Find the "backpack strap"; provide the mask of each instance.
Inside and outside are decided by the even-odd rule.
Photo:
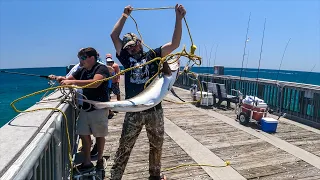
[[[97,70],[102,64],[98,63],[99,64],[95,66],[93,70],[94,75],[95,74]],[[87,70],[83,70],[80,77],[81,80],[83,76],[85,71]],[[82,68],[83,68],[83,67],[82,66]]]

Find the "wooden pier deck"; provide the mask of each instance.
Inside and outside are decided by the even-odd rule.
[[[175,170],[164,172],[168,179],[240,179],[266,179],[270,180],[301,179],[313,180],[320,179],[320,131],[282,118],[278,125],[277,133],[273,134],[269,134],[262,132],[254,125],[246,127],[241,125],[236,121],[234,112],[230,110],[210,109],[202,109],[189,104],[175,104],[167,101],[163,101],[164,114],[165,118],[165,139],[163,147],[162,168],[168,168],[183,164],[189,164],[202,163],[216,165],[223,165],[225,161],[230,161],[231,166],[225,167],[183,167]],[[145,129],[140,134],[132,152],[124,174],[123,179],[145,179],[149,176],[148,171],[148,159],[149,145]],[[110,171],[115,153],[117,149],[122,127],[124,117],[124,113],[118,113],[113,119],[109,120],[109,134],[106,138],[105,155],[110,157],[107,162],[106,179],[110,178]],[[175,88],[176,93],[185,100],[190,100],[190,95],[188,91],[179,88]],[[164,99],[177,101],[179,100],[170,94]]]

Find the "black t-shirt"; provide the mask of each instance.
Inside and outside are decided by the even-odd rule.
[[[159,64],[159,61],[156,61],[152,63],[142,67],[134,69],[125,73],[125,93],[126,99],[132,98],[133,97],[137,95],[144,90],[144,86],[147,81],[157,73]],[[142,58],[138,59],[134,59],[126,50],[122,50],[118,56],[118,54],[116,55],[119,60],[124,67],[125,69],[143,64],[157,57],[161,57],[161,47],[157,48],[152,50],[154,51],[149,50],[148,52],[144,52]]]
[[[110,75],[107,67],[106,66],[99,63],[97,63],[90,69],[92,70],[88,70],[82,67],[72,74],[73,77],[77,80],[90,80],[94,78],[95,74],[99,74],[105,77],[105,78],[110,77]],[[88,100],[92,100],[96,101],[105,102],[109,101],[108,85],[108,81],[104,81],[96,88],[85,88],[83,89],[83,93],[87,98]],[[83,103],[83,109],[88,109],[90,105],[88,103],[84,102]],[[95,110],[92,105],[91,107],[87,112]]]

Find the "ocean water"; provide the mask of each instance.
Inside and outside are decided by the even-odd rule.
[[[2,126],[18,114],[11,108],[10,103],[14,100],[25,95],[50,87],[47,79],[37,77],[12,74],[0,73],[0,115],[1,113],[0,120],[0,127]],[[5,71],[19,72],[32,74],[45,75],[53,74],[60,75],[65,75],[66,69],[60,67],[56,68],[37,68],[15,69],[10,69]],[[19,110],[24,110],[30,107],[36,102],[40,100],[43,94],[39,94],[20,101],[15,104]]]
[[[258,73],[258,69],[243,69],[242,72],[242,77],[257,78],[257,74],[260,78],[268,79],[293,82],[309,84],[320,85],[320,73],[314,72],[293,71],[285,70],[280,70],[260,69],[259,74]],[[241,72],[241,68],[225,68],[224,71],[224,75],[240,76]],[[211,67],[194,67],[193,66],[192,71],[200,73],[208,73],[213,74],[213,68]]]
[[[18,114],[11,108],[10,103],[14,100],[25,95],[50,87],[47,80],[44,78],[35,77],[12,74],[0,73],[0,115],[0,127],[9,121]],[[287,71],[283,70],[278,73],[278,70],[273,70],[261,69],[259,74],[259,78],[272,79],[277,79],[278,75],[278,80],[287,81],[320,85],[320,73],[311,72],[291,71]],[[65,75],[66,69],[65,67],[53,67],[51,68],[36,68],[14,69],[5,70],[7,71],[18,72],[34,74],[43,75],[55,74],[56,75]],[[31,97],[16,103],[17,109],[24,110],[31,106],[36,102],[39,101],[43,94]],[[198,73],[213,73],[213,67],[193,67],[191,71]],[[241,68],[225,68],[224,72],[226,76],[227,75],[239,76],[241,72]],[[243,77],[257,78],[257,69],[247,69],[242,71]]]

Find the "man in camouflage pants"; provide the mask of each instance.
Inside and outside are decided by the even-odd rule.
[[[164,137],[164,131],[163,110],[160,102],[159,104],[152,108],[141,112],[132,112],[126,113],[118,149],[115,157],[114,164],[111,170],[111,180],[119,180],[121,179],[133,147],[144,125],[145,124],[150,146],[149,159],[149,180],[161,180],[166,178],[160,175],[161,167],[161,162],[162,148]],[[176,21],[172,41],[158,48],[144,52],[143,49],[141,40],[133,33],[129,33],[125,34],[122,40],[119,37],[125,22],[133,9],[131,6],[126,6],[121,17],[115,25],[111,35],[116,51],[116,55],[119,60],[125,69],[143,64],[157,57],[164,57],[172,52],[179,47],[182,33],[182,20],[186,13],[185,8],[181,5],[176,5],[175,9],[176,15]],[[126,99],[134,97],[144,90],[145,83],[158,72],[158,65],[157,61],[139,68],[134,69],[125,73],[125,89]],[[167,63],[164,62],[162,72],[171,75],[171,71]]]

